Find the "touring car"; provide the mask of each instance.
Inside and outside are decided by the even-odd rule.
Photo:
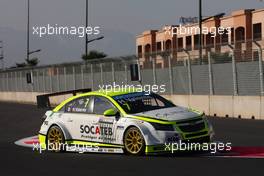
[[[165,152],[165,144],[183,142],[190,142],[207,143],[211,141],[214,133],[211,125],[203,113],[187,108],[174,105],[173,103],[159,95],[154,93],[136,92],[124,90],[118,91],[97,91],[84,93],[76,95],[64,101],[51,111],[47,111],[44,116],[45,119],[39,131],[39,138],[42,148],[47,148],[48,145],[53,144],[61,147],[51,148],[55,152],[66,150],[59,144],[76,145],[89,145],[91,148],[87,151],[118,153],[124,153],[132,155],[138,155]]]

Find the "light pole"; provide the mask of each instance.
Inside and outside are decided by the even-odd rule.
[[[29,57],[30,53],[29,55],[30,52],[29,51],[29,27],[30,23],[29,25],[30,15],[30,0],[27,0],[27,57],[26,57],[28,61]]]
[[[4,56],[3,45],[3,41],[0,41],[1,45],[0,47],[1,51],[0,58],[2,67],[1,65],[2,70],[4,70]]]
[[[30,0],[27,0],[27,53],[26,60],[29,60],[29,56],[34,53],[40,52],[42,50],[40,49],[34,51],[30,51],[30,43],[29,41],[30,31],[29,27],[30,29]]]
[[[85,20],[86,18],[85,24],[86,30],[88,26],[88,0],[86,0],[86,16]],[[88,39],[88,35],[86,32],[85,37],[85,54],[87,57],[88,47],[88,41],[87,43]]]
[[[199,36],[199,61],[201,65],[202,61],[202,47],[203,41],[202,43],[203,38],[202,35],[203,37],[202,30],[202,0],[199,0],[199,31],[200,29]]]

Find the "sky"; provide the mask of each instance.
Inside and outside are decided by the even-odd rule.
[[[190,17],[198,16],[198,0],[88,0],[88,23],[90,27],[100,26],[100,35],[104,35],[105,39],[98,41],[89,44],[89,50],[94,49],[104,52],[110,56],[118,56],[135,54],[135,40],[137,35],[148,29],[158,29],[167,24],[178,24],[181,16]],[[41,65],[68,62],[81,61],[81,56],[84,52],[84,47],[85,39],[77,36],[58,35],[46,36],[41,38],[33,34],[32,26],[48,26],[46,24],[64,26],[83,26],[85,23],[85,0],[30,0],[30,24],[31,28],[30,43],[30,50],[41,49],[41,52],[33,54],[31,57],[38,57]],[[0,38],[4,43],[4,49],[5,65],[9,67],[19,63],[23,62],[26,56],[26,33],[27,11],[27,0],[0,0]],[[257,9],[264,8],[264,3],[259,0],[203,0],[203,16],[208,16],[224,12],[229,15],[233,10],[246,9]],[[89,34],[89,39],[96,37]]]

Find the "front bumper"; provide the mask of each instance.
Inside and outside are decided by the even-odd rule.
[[[201,149],[203,145],[207,145],[212,142],[212,137],[209,135],[205,135],[203,136],[202,136],[186,140],[181,140],[177,142],[167,143],[163,144],[151,145],[147,145],[145,151],[146,154],[163,153],[173,153],[177,151],[182,152],[180,151],[189,152],[199,151],[199,148],[187,148],[187,146],[190,146],[195,144],[198,145],[199,143]],[[179,145],[184,145],[186,149],[178,148],[176,150],[175,146],[181,146]]]
[[[40,145],[41,148],[45,150],[46,148],[46,135],[40,134],[39,132],[38,136]]]

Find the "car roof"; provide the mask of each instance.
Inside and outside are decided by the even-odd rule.
[[[103,89],[95,91],[94,91],[82,94],[82,95],[86,96],[84,95],[103,95],[112,97],[116,96],[123,95],[131,93],[135,93],[136,92],[135,90],[127,89],[114,89],[116,90],[110,89],[106,89],[102,90]]]
[[[79,94],[76,95],[69,98],[65,100],[55,108],[54,109],[53,111],[56,112],[60,109],[67,103],[78,98],[80,98],[86,96],[93,95],[98,96],[102,95],[100,96],[107,96],[112,97],[116,96],[123,95],[131,93],[135,93],[136,91],[129,89],[122,89],[114,90],[110,89],[112,90],[99,90],[85,93]]]

